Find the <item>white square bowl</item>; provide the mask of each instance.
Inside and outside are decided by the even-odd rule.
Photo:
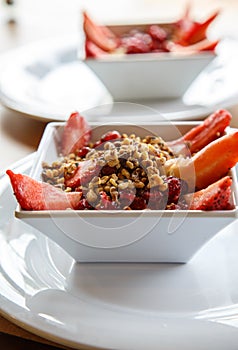
[[[116,54],[108,55],[103,58],[86,58],[84,62],[95,74],[101,81],[110,93],[114,101],[121,102],[128,101],[149,100],[147,99],[177,98],[183,95],[195,79],[216,56],[214,52],[210,51],[206,51],[193,54],[178,54],[170,52],[166,53],[122,54],[124,55]],[[135,27],[141,29],[147,27],[144,25],[138,25],[134,26],[109,26],[114,33],[124,33]]]
[[[128,211],[66,210],[36,211],[25,211],[18,206],[15,213],[16,217],[37,229],[54,241],[68,252],[76,261],[85,262],[153,262],[186,263],[203,245],[236,219],[237,215],[237,180],[234,168],[231,172],[233,180],[233,198],[235,209],[225,211],[217,211],[165,210],[132,210]],[[149,134],[156,134],[168,140],[177,138],[180,133],[184,133],[198,123],[190,122],[178,122],[171,127],[171,123],[163,122],[148,125],[144,124],[137,126],[133,125],[111,124],[98,125],[92,123],[93,139],[96,140],[107,131],[116,129],[120,132],[133,133],[139,136],[144,136]],[[41,165],[43,161],[51,163],[58,158],[57,141],[60,137],[64,123],[49,123],[46,129],[39,147],[31,176],[40,181],[42,169]]]

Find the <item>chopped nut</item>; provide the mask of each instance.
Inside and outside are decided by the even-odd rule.
[[[46,162],[42,162],[42,166],[43,170],[45,168],[47,168],[51,166]]]
[[[58,168],[59,167],[61,163],[57,161],[56,161],[52,163],[52,168]]]
[[[96,194],[98,194],[103,191],[103,187],[101,186],[97,186],[99,187],[95,187],[94,190]]]
[[[129,138],[134,139],[135,139],[136,135],[135,134],[131,134],[129,137]]]
[[[57,169],[53,169],[53,177],[57,177],[59,175],[59,171]]]
[[[110,167],[115,167],[117,164],[118,166],[119,160],[117,159],[113,160],[112,160],[107,163]]]
[[[106,183],[109,179],[109,176],[103,176],[101,179],[101,183],[102,185]]]
[[[104,189],[106,192],[110,192],[110,187],[112,186],[106,185],[104,188]]]
[[[53,178],[53,171],[49,169],[47,169],[45,174],[47,174],[45,175],[49,178]]]
[[[136,149],[133,153],[133,158],[135,159],[139,159],[140,158],[140,154]]]
[[[132,169],[130,170],[134,169],[134,165],[131,161],[127,160],[126,162],[126,166],[130,169]]]
[[[107,163],[105,160],[106,159],[99,159],[98,161],[98,165],[101,167],[105,166]]]
[[[124,190],[128,187],[129,183],[126,179],[125,181],[120,182],[118,185],[118,189],[120,190]]]
[[[112,178],[108,181],[116,188],[117,186],[117,185],[116,181]]]
[[[163,183],[159,185],[159,189],[163,192],[163,191],[167,190],[168,186],[168,184],[167,183]]]
[[[164,182],[162,178],[158,174],[154,174],[150,177],[149,181],[153,183],[153,186],[157,186],[163,184]]]
[[[124,167],[121,172],[123,176],[125,176],[128,180],[130,178],[130,174]]]
[[[111,178],[115,180],[116,182],[118,178],[118,177],[115,173],[111,175]]]
[[[126,137],[126,138],[123,139],[122,144],[123,145],[129,145],[131,141],[130,140],[130,139]]]
[[[110,194],[112,198],[113,201],[117,201],[118,199],[118,192],[116,188],[112,186],[110,189]]]
[[[86,198],[89,203],[93,203],[97,200],[98,196],[97,195],[93,190],[89,190],[86,195]]]
[[[58,183],[56,184],[64,184],[64,177],[60,178],[58,178],[56,182]]]
[[[65,192],[71,192],[72,191],[71,187],[66,187],[65,190]]]
[[[145,160],[149,159],[149,156],[147,152],[145,151],[143,151],[141,155],[141,157],[144,161]]]
[[[145,159],[147,160],[142,160],[142,162],[141,163],[144,168],[150,167],[153,166],[153,161],[150,159]]]
[[[111,142],[106,142],[104,145],[104,149],[106,150],[110,150],[115,149],[115,145]]]

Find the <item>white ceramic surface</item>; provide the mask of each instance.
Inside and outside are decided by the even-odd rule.
[[[93,348],[127,350],[176,350],[180,349],[187,350],[237,350],[238,336],[238,315],[237,311],[238,299],[238,280],[237,276],[238,254],[237,221],[224,230],[211,241],[186,265],[165,264],[78,264],[53,242],[18,220],[14,219],[15,202],[7,177],[2,174],[0,192],[0,308],[2,314],[25,329],[59,343],[79,349]],[[32,157],[13,168],[18,172],[28,172],[32,163]]]
[[[57,243],[76,260],[82,262],[158,262],[183,263],[188,262],[197,251],[224,228],[235,220],[238,214],[237,197],[237,181],[234,171],[232,172],[234,187],[234,202],[236,206],[233,210],[216,211],[168,210],[126,210],[88,210],[31,211],[21,210],[20,206],[16,211],[17,217],[46,235]],[[162,123],[136,125],[119,123],[98,125],[92,123],[92,142],[98,140],[106,131],[117,130],[121,133],[133,134],[143,137],[147,135],[159,135],[165,140],[176,139],[193,127],[194,123],[182,123],[160,122]],[[60,139],[64,123],[51,123],[48,124],[39,147],[31,175],[34,179],[41,180],[42,162],[50,164],[58,159],[58,143]]]
[[[111,97],[99,81],[84,64],[78,61],[77,56],[78,38],[67,38],[54,39],[28,45],[12,51],[1,57],[0,62],[0,100],[7,107],[41,120],[66,120],[73,109],[86,112],[89,119],[93,121],[116,120],[121,117],[121,103],[112,103]],[[167,119],[180,120],[189,120],[204,117],[216,109],[229,107],[237,104],[238,88],[238,68],[237,64],[238,46],[236,41],[229,40],[222,43],[217,57],[209,68],[203,72],[182,98],[166,100],[140,100],[135,103],[124,104],[125,115],[143,119],[144,114],[151,112],[154,116],[160,111]],[[94,108],[103,105],[103,108]]]
[[[111,94],[114,101],[124,102],[125,101],[137,101],[141,99],[172,99],[181,98],[191,84],[208,64],[210,64],[215,57],[215,53],[202,53],[194,55],[182,56],[177,56],[170,53],[159,53],[157,54],[141,54],[117,56],[96,59],[90,58],[84,60],[85,64],[89,67],[102,82]]]

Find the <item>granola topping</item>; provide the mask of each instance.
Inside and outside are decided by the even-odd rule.
[[[51,164],[42,164],[43,168],[42,177],[43,181],[47,182],[67,192],[74,191],[80,191],[87,202],[87,209],[164,209],[172,203],[167,203],[168,195],[168,182],[166,176],[165,163],[175,157],[172,151],[160,137],[148,136],[142,139],[133,134],[131,135],[123,134],[120,139],[118,138],[99,143],[87,148],[87,152],[76,153],[72,153],[67,156],[63,157]]]

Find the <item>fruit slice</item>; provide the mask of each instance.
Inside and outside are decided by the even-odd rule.
[[[184,14],[182,16],[175,24],[175,29],[173,35],[173,41],[181,45],[186,46],[194,44],[207,38],[207,30],[211,23],[216,19],[220,12],[219,10],[213,12],[208,18],[201,22],[197,22],[192,19],[191,12],[191,2],[188,2],[185,8]]]
[[[214,51],[216,47],[219,43],[219,40],[215,40],[211,41],[208,39],[206,38],[194,44],[186,46],[183,46],[179,44],[171,42],[169,42],[168,47],[170,51],[175,53],[177,54],[186,55],[195,54],[199,52],[206,51]]]
[[[81,116],[78,112],[73,112],[70,116],[68,120],[65,125],[62,137],[61,150],[62,154],[65,156],[71,153],[76,152],[88,144],[89,141],[91,136],[91,130],[85,118]]]
[[[176,177],[181,178],[187,182],[189,187],[189,191],[194,191],[194,185],[197,190],[205,188],[219,179],[227,175],[228,171],[238,162],[238,132],[234,132],[233,134],[229,134],[221,137],[208,144],[208,145],[198,152],[191,158],[186,159],[182,158],[171,159],[166,162],[165,166],[167,171],[167,175],[172,175]]]
[[[206,187],[212,183],[225,176],[232,167],[235,166],[238,161],[238,132],[233,133],[235,134],[226,135],[212,142],[200,151],[193,157],[193,161],[195,169],[196,175],[196,187],[200,189]]]
[[[91,41],[86,39],[85,44],[85,53],[87,58],[101,58],[108,54],[109,53],[103,50]]]
[[[193,128],[180,138],[169,142],[167,142],[168,146],[173,149],[173,151],[177,154],[185,152],[187,148],[190,152],[192,154],[200,150],[208,144],[222,135],[227,127],[229,126],[232,117],[230,113],[226,110],[220,109],[213,113],[208,117],[199,125]]]
[[[177,43],[185,46],[190,45],[196,44],[196,43],[205,39],[206,39],[207,35],[207,30],[209,26],[215,19],[219,14],[221,12],[217,11],[216,11],[211,15],[203,22],[201,22],[191,21],[190,25],[186,28],[185,25],[182,29],[180,26],[179,36],[179,40],[177,40]]]
[[[235,208],[231,203],[231,191],[232,179],[228,176],[226,176],[214,183],[208,186],[208,187],[197,192],[184,195],[184,198],[189,205],[189,209],[194,210],[207,210],[205,211],[214,210],[226,210]]]
[[[10,178],[11,184],[16,198],[22,209],[27,210],[64,210],[69,208],[73,209],[77,209],[82,195],[80,192],[71,192],[67,193],[62,191],[47,183],[39,182],[26,175],[16,174],[12,170],[7,170],[6,174],[7,173]]]
[[[118,44],[118,39],[110,30],[110,29],[105,26],[100,26],[95,23],[88,15],[86,12],[83,12],[83,25],[84,31],[86,38],[92,42],[96,45],[101,49],[107,52],[111,52],[115,50],[117,48]]]
[[[94,165],[96,163],[91,160],[85,160],[78,163],[78,167],[77,168],[73,174],[68,176],[66,172],[65,177],[65,185],[66,187],[70,187],[75,189],[81,185],[85,185],[89,183],[92,179],[93,177],[98,175],[100,170],[98,166]]]

